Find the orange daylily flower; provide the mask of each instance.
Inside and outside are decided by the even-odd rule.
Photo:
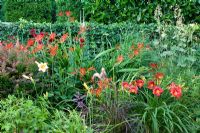
[[[84,68],[80,68],[80,70],[79,71],[81,76],[85,76],[86,74],[86,69]]]
[[[68,37],[69,36],[68,33],[66,33],[62,35],[60,39],[60,42],[62,43],[66,42],[65,41]]]
[[[55,56],[57,54],[58,46],[57,45],[53,47],[51,47],[49,51],[51,56]]]

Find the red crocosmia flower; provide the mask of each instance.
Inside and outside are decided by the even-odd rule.
[[[55,47],[51,47],[49,52],[50,52],[51,57],[52,56],[55,56],[57,54],[58,46],[53,46]]]
[[[35,41],[33,39],[29,39],[27,42],[27,47],[30,47],[34,45]]]
[[[137,49],[135,50],[134,51],[134,55],[137,56],[139,54],[139,50]]]
[[[158,72],[155,74],[155,78],[158,80],[160,80],[164,78],[164,74],[160,72]]]
[[[68,33],[66,33],[62,35],[60,39],[60,42],[62,43],[66,42],[65,41],[68,37]]]
[[[139,48],[137,49],[141,49],[145,46],[144,45],[143,43],[138,43],[137,47]]]
[[[7,50],[10,49],[14,47],[13,43],[12,42],[6,45],[5,46],[4,48]]]
[[[71,11],[66,11],[65,13],[67,17],[70,17],[71,15]]]
[[[153,81],[148,81],[148,89],[152,90],[155,86],[155,82]]]
[[[153,90],[153,94],[159,97],[164,91],[161,87],[157,86],[155,86]]]
[[[80,70],[79,71],[81,76],[85,76],[86,74],[86,69],[84,68],[80,68]]]
[[[157,69],[158,67],[159,66],[155,63],[150,63],[149,66],[154,69]]]
[[[119,55],[117,58],[117,63],[120,63],[124,60],[123,55]]]
[[[142,88],[144,84],[144,81],[141,79],[137,80],[136,81],[136,85],[140,88]]]
[[[63,12],[59,12],[58,16],[63,16]]]
[[[130,85],[129,92],[132,93],[137,94],[138,92],[138,87],[136,86]]]
[[[122,82],[122,87],[126,89],[128,89],[130,86],[128,82]]]
[[[56,34],[57,33],[51,33],[49,37],[49,41],[51,42],[55,40]]]
[[[181,97],[182,95],[182,88],[178,85],[177,85],[173,82],[172,82],[169,87],[170,88],[170,92],[172,96],[177,98],[177,99]]]

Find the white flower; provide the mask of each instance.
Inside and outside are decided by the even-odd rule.
[[[46,72],[46,71],[48,68],[47,63],[40,63],[36,61],[34,62],[38,65],[39,71]]]
[[[99,78],[101,80],[106,78],[107,76],[105,69],[106,68],[102,68],[101,71],[100,75],[99,73],[95,73],[92,77],[92,80],[96,79],[94,78]]]

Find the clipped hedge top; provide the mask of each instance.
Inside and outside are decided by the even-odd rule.
[[[96,44],[107,43],[111,43],[112,45],[121,42],[124,34],[126,33],[135,32],[143,32],[147,34],[151,34],[155,31],[156,25],[154,24],[147,24],[149,25],[142,24],[138,25],[138,24],[127,23],[123,22],[125,23],[116,23],[107,25],[94,23],[86,23],[87,30],[86,35],[88,42],[95,42]],[[24,21],[16,22],[17,23],[0,22],[0,39],[3,40],[9,36],[18,36],[23,38],[19,38],[24,40],[24,39],[28,38],[29,33],[30,29],[34,29],[33,28],[37,30],[37,32],[43,31],[44,32],[56,32],[58,35],[64,33],[69,32],[69,29],[74,37],[75,36],[76,36],[79,30],[79,28],[81,24],[77,22],[71,23],[57,23],[53,24],[49,23],[35,23],[26,21],[22,20]]]

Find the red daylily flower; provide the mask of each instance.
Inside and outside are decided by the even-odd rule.
[[[44,35],[45,34],[42,33],[38,34],[35,38],[36,42],[39,42],[37,43],[41,42],[44,37]]]
[[[38,44],[36,48],[31,52],[34,53],[35,53],[43,49],[43,44]]]
[[[100,88],[96,88],[98,89],[90,89],[91,94],[93,94],[97,96],[98,97],[99,97],[102,91],[102,89]]]
[[[160,72],[158,72],[155,74],[155,78],[158,80],[160,80],[164,78],[164,74]]]
[[[130,86],[128,82],[122,82],[122,87],[126,89],[128,89]]]
[[[97,83],[99,88],[105,89],[109,87],[109,84],[111,80],[112,79],[106,78],[102,80],[97,81],[99,82]]]
[[[71,15],[71,11],[66,11],[65,13],[67,17],[70,17]]]
[[[155,86],[153,90],[153,94],[159,97],[164,91],[161,87],[157,86]]]
[[[28,49],[22,45],[19,45],[19,50],[23,51]]]
[[[132,93],[137,94],[138,92],[138,87],[136,86],[131,85],[129,89],[129,92]]]
[[[117,63],[120,63],[124,60],[123,55],[119,55],[117,58]]]
[[[155,86],[155,82],[153,81],[148,81],[148,89],[152,90]]]
[[[144,81],[141,79],[137,80],[136,81],[136,85],[140,88],[142,88],[144,84]]]
[[[172,82],[169,87],[170,88],[170,92],[172,96],[177,98],[177,99],[181,97],[182,95],[182,88],[178,85],[177,85],[173,82]]]

